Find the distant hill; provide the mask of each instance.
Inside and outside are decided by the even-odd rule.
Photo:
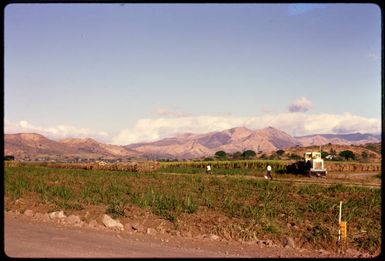
[[[368,143],[376,143],[380,142],[380,135],[364,134],[358,133],[338,135],[336,134],[323,134],[294,137],[278,129],[271,127],[256,130],[252,130],[244,127],[238,127],[229,129],[202,134],[185,133],[153,142],[139,143],[122,146],[101,143],[89,138],[79,139],[65,139],[58,141],[51,140],[39,134],[32,133],[4,134],[4,155],[13,155],[17,159],[28,159],[47,158],[52,159],[75,158],[91,159],[102,158],[110,159],[127,158],[149,158],[153,159],[170,158],[187,159],[213,156],[217,151],[222,150],[228,153],[233,153],[238,151],[251,150],[258,152],[270,153],[280,149],[284,149],[292,147],[312,146],[330,144],[350,145],[352,144],[356,145]]]
[[[325,145],[330,143],[334,144],[349,145],[353,144],[356,145],[376,142],[380,142],[380,135],[364,134],[359,133],[338,135],[336,134],[328,134],[312,135],[297,137],[293,137],[282,131],[272,127],[257,130],[253,130],[243,127],[237,127],[221,131],[212,132],[205,134],[184,134],[171,138],[163,139],[155,142],[131,144],[123,147],[136,150],[145,156],[150,156],[154,158],[193,158],[214,155],[216,151],[222,150],[228,153],[241,152],[248,149],[269,153],[276,150],[299,146]]]
[[[56,141],[51,140],[39,134],[31,133],[22,133],[18,134],[5,134],[4,139],[4,151],[5,155],[12,155],[18,158],[43,157],[49,155],[54,157],[62,155],[75,154],[76,150],[71,148]]]
[[[53,141],[39,134],[33,133],[21,133],[17,134],[4,134],[4,155],[12,155],[17,159],[32,159],[45,158],[54,159],[75,158],[87,158],[94,159],[102,157],[112,159],[122,157],[132,157],[137,155],[137,153],[125,148],[121,146],[103,144],[89,138],[83,139],[67,139],[59,141]]]
[[[90,138],[81,139],[77,138],[69,139],[60,140],[59,142],[67,146],[75,149],[79,153],[83,153],[81,152],[87,153],[113,157],[135,157],[137,154],[137,152],[125,148],[121,146],[100,143]]]
[[[222,131],[212,132],[205,134],[191,134],[183,135],[154,142],[134,144],[123,147],[130,149],[134,149],[144,155],[157,155],[165,158],[169,157],[178,158],[193,158],[205,156],[212,156],[217,151],[222,150],[231,153],[238,151],[243,151],[249,149],[257,151],[266,151],[268,152],[283,148],[289,147],[302,144],[286,133],[277,129],[270,127],[254,131],[244,127],[238,127]]]
[[[344,145],[352,145],[350,144],[358,145],[368,143],[375,143],[381,141],[381,135],[368,134],[354,133],[352,134],[323,134],[311,135],[296,137],[297,140],[301,142],[303,146],[328,144],[328,143]]]

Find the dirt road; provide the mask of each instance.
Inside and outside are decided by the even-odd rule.
[[[158,236],[133,233],[129,234],[124,231],[97,231],[86,228],[67,227],[55,224],[36,222],[22,215],[18,216],[5,213],[4,226],[4,252],[10,257],[29,257],[38,258],[45,257],[49,258],[82,257],[96,257],[100,258],[113,257],[126,257],[130,258],[141,257],[146,258],[156,257],[160,258],[175,257],[257,257],[334,257],[338,255],[325,251],[321,252],[302,249],[285,248],[276,246],[268,247],[263,247],[255,245],[255,243],[233,242],[227,242],[219,240],[183,238],[170,236]]]
[[[138,237],[129,237],[115,233],[109,233],[98,231],[92,231],[76,228],[60,227],[44,224],[34,223],[19,219],[5,217],[5,253],[11,257],[215,257],[224,256],[224,253],[188,248],[181,249],[175,247],[153,242],[144,242]]]

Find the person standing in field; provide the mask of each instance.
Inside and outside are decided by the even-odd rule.
[[[206,173],[208,174],[212,174],[211,167],[211,166],[209,163],[207,166]]]
[[[268,179],[272,180],[273,179],[271,175],[271,171],[272,169],[270,165],[268,165],[267,168],[267,173],[264,177],[266,178],[264,179]]]
[[[310,172],[312,165],[311,161],[309,160],[307,162],[306,160],[305,168],[306,174],[309,178],[311,176]]]

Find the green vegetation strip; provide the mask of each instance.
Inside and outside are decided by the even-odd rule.
[[[232,161],[220,160],[216,161],[191,161],[169,162],[160,162],[160,168],[157,172],[180,173],[204,173],[208,164],[211,164],[213,173],[219,174],[230,175],[234,174],[239,175],[247,175],[265,172],[267,165],[271,165],[273,173],[288,173],[287,167],[297,161],[291,160],[236,160]],[[381,171],[381,163],[366,163],[347,161],[342,162],[330,161],[325,161],[325,168],[330,172],[366,172]]]
[[[182,214],[199,214],[209,210],[231,220],[230,224],[215,222],[208,233],[214,233],[227,238],[235,238],[245,240],[251,240],[264,237],[280,240],[285,236],[300,238],[306,243],[327,248],[337,242],[339,202],[343,200],[343,220],[348,221],[348,232],[349,244],[357,248],[372,251],[378,249],[381,244],[381,199],[380,190],[376,189],[335,185],[325,187],[314,185],[262,180],[248,179],[232,176],[218,177],[204,174],[186,175],[172,175],[156,173],[133,173],[118,171],[58,169],[39,167],[22,167],[6,167],[4,176],[5,196],[12,200],[25,197],[31,193],[36,193],[39,201],[54,206],[52,210],[63,209],[68,211],[83,209],[90,205],[107,206],[107,212],[115,217],[125,215],[124,210],[132,204],[147,209],[165,219],[178,223]]]
[[[265,170],[268,164],[270,164],[272,168],[276,171],[286,170],[286,166],[295,161],[279,160],[236,160],[234,161],[195,161],[173,162],[161,162],[161,168],[189,168],[189,169],[193,168],[204,169],[209,163],[215,169],[256,169]]]

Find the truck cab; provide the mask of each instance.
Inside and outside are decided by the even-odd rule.
[[[319,152],[305,152],[304,155],[305,166],[307,166],[307,169],[306,169],[308,176],[314,175],[318,177],[326,177],[327,172],[325,168],[324,167],[324,162],[322,158],[321,157],[321,153]]]

